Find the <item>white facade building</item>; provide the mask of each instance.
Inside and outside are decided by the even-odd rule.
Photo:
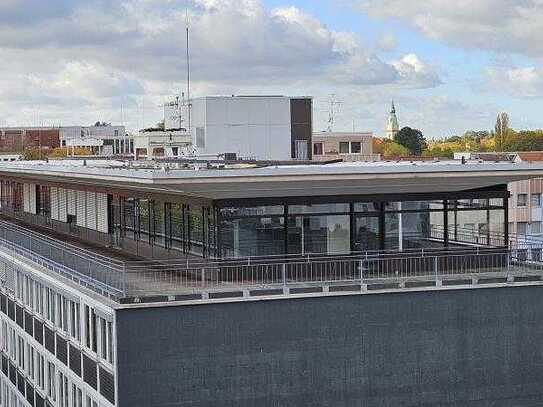
[[[79,148],[77,147],[89,148],[96,154],[110,156],[108,155],[129,154],[133,151],[132,142],[132,137],[128,136],[124,126],[71,126],[60,128],[60,140],[61,146],[66,147]]]
[[[307,159],[311,158],[312,110],[312,98],[295,98],[284,96],[214,96],[195,99],[192,104],[191,131],[195,150],[198,155],[215,155],[227,153],[236,153],[238,157],[266,160],[289,160],[294,158]]]
[[[134,138],[134,159],[145,158],[150,159],[158,157],[167,157],[171,158],[195,155],[192,147],[192,139],[190,134],[184,130],[169,130],[147,129],[139,132]]]

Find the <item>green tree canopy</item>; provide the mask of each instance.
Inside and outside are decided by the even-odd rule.
[[[385,158],[404,157],[409,155],[410,151],[405,147],[395,142],[390,141],[384,144],[383,155]]]
[[[416,129],[413,129],[409,127],[403,127],[394,137],[394,142],[403,146],[408,149],[411,154],[416,156],[420,156],[425,148],[426,149],[427,145],[426,141],[421,131]]]

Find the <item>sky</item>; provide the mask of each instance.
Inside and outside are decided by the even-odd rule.
[[[543,128],[542,104],[543,100],[543,0],[264,0],[8,0],[1,0],[0,8],[0,126],[45,125],[87,125],[100,121],[122,124],[132,131],[156,124],[163,116],[161,105],[182,92],[186,88],[185,27],[188,21],[191,33],[192,96],[227,94],[274,94],[314,96],[314,131],[326,130],[330,114],[330,101],[334,99],[334,131],[372,131],[377,136],[383,136],[391,101],[395,100],[400,126],[419,128],[429,139],[461,134],[468,130],[491,130],[498,112],[509,112],[512,127],[519,129]]]

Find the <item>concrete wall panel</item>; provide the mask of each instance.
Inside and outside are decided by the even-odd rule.
[[[330,297],[125,310],[117,311],[119,388],[119,407],[184,407],[309,407],[400,406],[525,407],[543,404],[543,300],[540,287],[500,288]]]

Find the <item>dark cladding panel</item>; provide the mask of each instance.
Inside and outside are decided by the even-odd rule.
[[[56,339],[56,353],[57,359],[61,361],[64,365],[68,365],[67,343],[67,341],[63,338],[57,334]]]
[[[15,322],[22,328],[24,328],[24,320],[23,322],[24,317],[23,310],[20,306],[16,304],[15,307]]]
[[[100,368],[100,393],[109,401],[113,404],[115,403],[115,385],[113,375],[101,367]]]
[[[26,382],[26,397],[28,402],[33,406],[34,404],[34,389],[30,382]]]
[[[45,407],[45,401],[43,397],[37,392],[35,394],[35,407]]]
[[[74,345],[70,345],[69,348],[69,365],[70,369],[80,377],[81,377],[81,351],[73,346]]]
[[[313,129],[312,122],[312,100],[309,98],[303,98],[301,99],[291,99],[290,105],[291,109],[291,158],[297,158],[296,153],[297,149],[296,144],[297,141],[307,141],[307,149],[308,159],[312,159],[312,133]]]
[[[3,374],[7,377],[9,376],[9,370],[8,372],[9,367],[8,358],[3,353],[2,355],[2,370]]]
[[[12,383],[15,385],[17,384],[17,377],[16,379],[17,371],[15,365],[14,366],[10,360],[9,365],[9,377]]]
[[[0,293],[0,311],[5,314],[7,315],[7,297],[3,294]]]
[[[25,331],[31,336],[33,336],[33,318],[31,314],[25,311],[24,313],[25,323]]]
[[[38,342],[43,345],[43,335],[44,337],[43,330],[43,323],[36,319],[34,319],[34,339]]]
[[[17,387],[20,393],[24,398],[25,396],[26,383],[24,378],[21,373],[17,372]]]
[[[53,331],[45,325],[44,329],[45,333],[45,348],[50,352],[55,355],[55,335]]]
[[[14,301],[8,298],[7,303],[7,308],[8,314],[7,312],[8,317],[14,321],[15,321],[15,306]]]
[[[83,354],[83,378],[85,382],[95,389],[97,389],[97,367],[96,362],[91,359],[87,355]]]

